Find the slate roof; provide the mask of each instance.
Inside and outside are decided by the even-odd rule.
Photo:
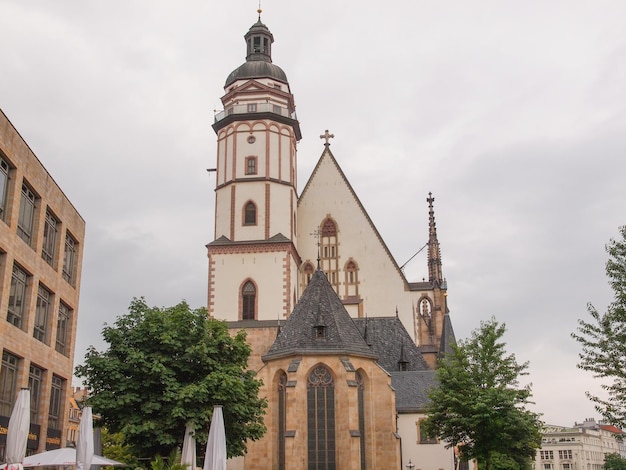
[[[349,315],[333,288],[322,271],[318,269],[313,275],[303,294],[266,355],[262,357],[263,361],[294,355],[335,354],[355,355],[377,359],[377,355],[368,345],[363,338],[353,319]],[[323,330],[323,334],[318,338],[318,330]]]
[[[287,243],[291,243],[291,240],[279,232],[275,235],[265,240],[245,240],[236,242],[231,240],[227,237],[223,235],[205,246],[221,246],[234,245],[257,244]]]
[[[408,413],[423,412],[429,403],[428,394],[431,389],[436,386],[436,373],[432,370],[425,370],[421,371],[395,372],[391,374],[392,385],[395,389],[396,401],[396,410],[400,413]]]
[[[456,344],[456,340],[451,320],[449,314],[446,313],[444,316],[444,320],[440,346],[439,353],[439,357],[442,357],[453,352],[452,346]]]
[[[374,353],[378,356],[378,363],[389,373],[400,370],[399,361],[405,362],[407,371],[417,371],[430,370],[417,346],[412,339],[399,318],[395,317],[376,317],[374,318],[359,318],[354,320],[361,334]]]

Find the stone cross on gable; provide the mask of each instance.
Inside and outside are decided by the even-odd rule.
[[[321,134],[320,137],[321,139],[325,139],[325,146],[329,146],[330,145],[329,140],[332,138],[334,138],[334,134],[330,134],[328,130],[325,130],[325,132],[322,136]]]

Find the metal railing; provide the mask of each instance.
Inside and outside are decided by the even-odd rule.
[[[250,103],[248,104],[240,104],[231,106],[222,111],[219,112],[214,115],[214,122],[217,122],[231,115],[257,113],[266,113],[268,112],[292,119],[297,120],[297,117],[295,111],[290,113],[288,108],[271,103]]]

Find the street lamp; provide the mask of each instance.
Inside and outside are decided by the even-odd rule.
[[[412,462],[410,459],[406,466],[407,469],[412,470],[416,467],[415,466]]]

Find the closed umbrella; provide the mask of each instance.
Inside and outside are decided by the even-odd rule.
[[[94,453],[94,435],[93,430],[92,407],[86,407],[82,410],[82,414],[79,426],[78,439],[76,445],[76,470],[88,470],[92,464]]]
[[[188,423],[186,427],[183,444],[181,456],[181,464],[185,466],[187,470],[195,470],[196,466],[196,443],[194,435],[194,429],[192,423]]]
[[[26,452],[30,423],[30,390],[27,388],[22,388],[19,393],[11,414],[6,441],[6,462],[9,469],[21,469]]]
[[[224,422],[222,409],[222,405],[216,405],[214,408],[207,444],[203,470],[226,470],[227,453]]]

